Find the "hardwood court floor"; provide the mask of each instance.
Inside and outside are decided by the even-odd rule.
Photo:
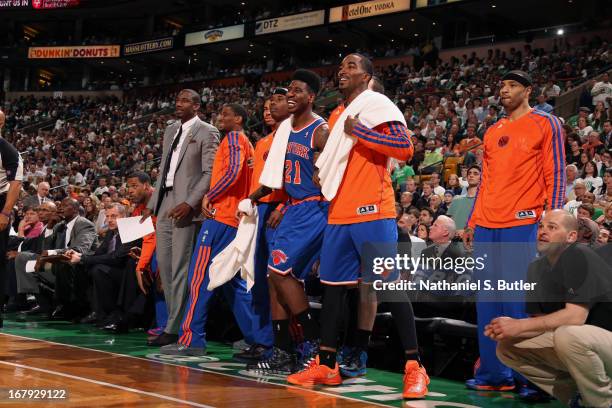
[[[151,361],[85,349],[73,348],[43,341],[0,334],[0,388],[4,389],[1,404],[7,403],[16,406],[26,406],[26,400],[12,403],[8,398],[7,389],[65,389],[68,394],[68,400],[56,400],[45,403],[39,402],[30,402],[31,406],[119,407],[185,406],[204,407],[303,407],[316,406],[339,407],[365,407],[369,405],[358,401],[315,393],[307,390],[234,378]]]
[[[348,380],[338,387],[320,387],[308,389],[286,385],[285,377],[260,375],[244,371],[244,365],[231,359],[235,350],[223,343],[209,342],[206,357],[181,357],[160,355],[158,349],[145,346],[146,334],[136,331],[119,335],[110,334],[86,325],[47,321],[42,318],[34,318],[24,321],[10,314],[0,332],[0,407],[159,407],[278,407],[353,407],[376,406],[403,408],[428,408],[449,407],[472,408],[484,407],[507,408],[561,408],[559,403],[528,405],[518,401],[513,393],[478,392],[466,390],[462,382],[431,377],[430,392],[425,400],[405,401],[401,398],[402,378],[401,373],[369,368],[366,377]],[[16,387],[20,389],[66,389],[69,399],[39,402],[8,401],[7,391]]]

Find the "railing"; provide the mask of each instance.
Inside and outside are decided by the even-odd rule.
[[[598,73],[597,75],[587,79],[583,82],[571,90],[564,93],[555,98],[554,114],[563,118],[566,119],[574,115],[578,112],[580,96],[590,80],[598,77],[605,72],[612,74],[612,65],[609,65]]]

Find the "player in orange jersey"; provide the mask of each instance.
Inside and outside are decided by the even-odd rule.
[[[254,327],[265,332],[265,343],[252,345],[243,352],[234,355],[234,359],[248,363],[256,363],[269,355],[269,350],[274,342],[273,330],[270,315],[270,302],[269,289],[267,280],[268,260],[276,229],[282,218],[282,212],[284,205],[288,198],[283,188],[279,189],[260,199],[257,205],[259,223],[257,237],[257,245],[255,257],[255,283],[252,289],[254,309],[258,312],[259,319],[253,322]],[[274,136],[281,122],[289,117],[286,88],[276,88],[269,99],[264,103],[264,123],[272,129],[271,133],[258,141],[255,148],[253,173],[250,190],[251,195],[260,187],[259,180],[271,147]],[[274,323],[275,330],[279,323]]]
[[[536,239],[539,222],[546,205],[550,209],[562,208],[565,196],[565,156],[561,125],[558,117],[530,108],[528,100],[533,87],[530,76],[522,71],[511,71],[502,78],[501,101],[507,115],[488,129],[484,137],[484,153],[481,182],[464,236],[467,245],[471,246],[474,240],[475,257],[488,256],[483,270],[474,275],[480,282],[490,280],[493,287],[498,288],[497,281],[526,281],[528,265],[536,257]],[[526,317],[523,291],[495,291],[479,292],[477,308],[480,360],[475,371],[475,378],[465,382],[468,388],[478,390],[508,391],[515,389],[515,379],[512,371],[496,358],[496,343],[483,334],[485,326],[499,316],[519,318]],[[525,395],[531,393],[530,388],[524,387],[520,392]]]
[[[246,110],[239,104],[228,104],[223,106],[220,116],[220,121],[223,131],[226,135],[219,146],[213,165],[210,191],[203,198],[202,211],[207,218],[202,225],[191,260],[188,277],[188,300],[179,332],[178,343],[165,346],[161,349],[162,354],[199,356],[205,354],[206,342],[205,330],[208,308],[213,292],[207,289],[210,279],[208,270],[212,259],[226,247],[236,236],[238,221],[235,216],[239,202],[248,196],[251,182],[252,171],[246,163],[253,157],[253,147],[242,129],[248,118]],[[253,329],[252,323],[257,317],[252,307],[252,294],[247,292],[246,283],[236,274],[231,280],[220,287],[232,308],[235,318],[248,344],[263,344]]]
[[[338,385],[340,376],[336,353],[338,332],[337,322],[343,308],[348,288],[355,285],[361,277],[366,285],[373,283],[371,255],[394,258],[397,253],[397,235],[395,199],[387,164],[391,157],[404,161],[410,159],[413,153],[410,133],[404,122],[383,117],[377,118],[373,128],[366,126],[355,117],[348,116],[342,123],[338,120],[342,115],[341,111],[368,89],[368,85],[373,75],[373,67],[370,60],[359,54],[349,54],[342,62],[338,73],[339,87],[345,98],[345,104],[332,114],[329,124],[333,136],[335,126],[341,126],[345,134],[355,138],[356,142],[351,151],[341,184],[330,204],[328,224],[325,230],[320,268],[320,277],[325,286],[321,324],[321,340],[320,353],[307,368],[288,377],[288,382],[299,385],[325,384]],[[426,395],[429,378],[420,362],[413,310],[406,293],[398,292],[394,302],[389,304],[399,332],[406,358],[403,394],[404,398],[421,398]],[[403,116],[392,102],[385,98],[385,111],[403,121]],[[385,279],[394,280],[399,278],[398,270],[386,270]],[[371,331],[369,327],[359,329],[367,340]],[[365,116],[367,105],[359,113]]]

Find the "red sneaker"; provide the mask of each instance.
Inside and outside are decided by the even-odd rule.
[[[287,377],[287,381],[291,384],[303,386],[311,386],[320,384],[323,385],[338,385],[342,384],[342,379],[340,375],[338,364],[336,362],[334,369],[328,367],[319,363],[319,356],[317,355],[315,360],[311,361],[309,365],[301,371]]]
[[[403,393],[403,398],[408,399],[418,399],[423,398],[427,395],[428,391],[427,387],[430,382],[429,378],[424,367],[420,366],[418,362],[414,360],[410,360],[406,362],[405,369],[405,374],[403,380],[404,384]]]

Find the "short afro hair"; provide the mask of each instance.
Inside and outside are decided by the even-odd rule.
[[[372,77],[374,76],[374,67],[372,62],[369,58],[362,54],[358,53],[353,53],[349,55],[353,55],[359,57],[360,61],[361,67],[366,73]]]
[[[297,69],[294,73],[291,79],[301,81],[307,84],[308,88],[313,94],[317,95],[320,89],[321,85],[321,79],[318,74],[312,71],[304,69]]]
[[[223,105],[228,107],[233,111],[236,116],[240,116],[242,119],[242,127],[246,127],[248,120],[248,113],[246,109],[241,105],[236,103],[230,103],[225,105]]]

